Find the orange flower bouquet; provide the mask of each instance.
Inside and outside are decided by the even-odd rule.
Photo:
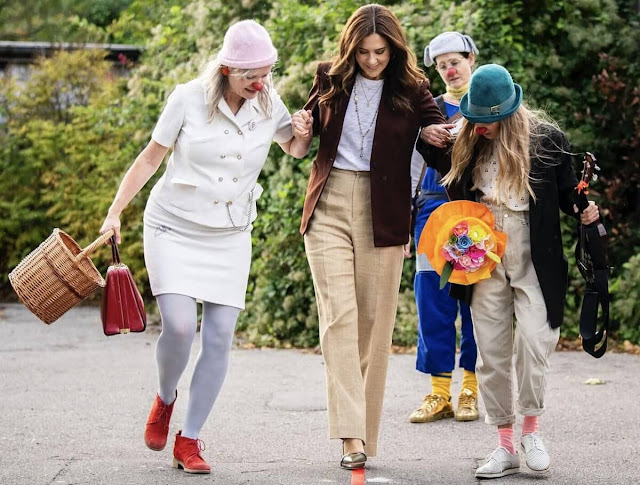
[[[465,285],[469,285],[490,277],[491,272],[502,259],[507,241],[507,235],[494,229],[495,221],[493,214],[484,204],[468,201],[452,201],[439,206],[430,216],[421,235],[418,246],[418,253],[425,254],[440,277],[440,289],[444,288],[447,282]]]

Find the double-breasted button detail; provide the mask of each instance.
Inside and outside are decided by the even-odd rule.
[[[255,204],[263,189],[257,183],[257,179],[267,157],[272,141],[284,143],[292,138],[289,112],[274,90],[272,117],[267,117],[256,100],[247,100],[237,113],[233,113],[224,100],[219,100],[217,113],[213,120],[209,118],[209,107],[200,80],[185,85],[180,85],[172,95],[152,136],[157,143],[174,149],[167,164],[166,172],[153,190],[153,196],[163,208],[188,220],[211,227],[233,228],[233,221],[245,224],[248,218],[255,219],[257,211]],[[253,198],[249,195],[255,190]]]

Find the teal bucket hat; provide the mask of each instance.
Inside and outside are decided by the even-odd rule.
[[[522,101],[522,90],[521,86],[513,82],[511,75],[504,67],[496,64],[487,64],[478,68],[471,77],[468,91],[462,98],[460,102],[460,113],[471,123],[491,123],[503,120],[516,112]]]

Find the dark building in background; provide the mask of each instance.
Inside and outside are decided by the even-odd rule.
[[[130,65],[138,60],[142,51],[142,46],[121,44],[67,43],[33,42],[13,41],[0,41],[0,78],[9,68],[13,75],[22,80],[28,79],[29,73],[29,67],[39,56],[51,56],[55,51],[66,50],[91,49],[107,51],[107,59],[112,61],[114,74],[119,75],[126,75]]]

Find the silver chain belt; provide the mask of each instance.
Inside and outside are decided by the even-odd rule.
[[[248,215],[247,216],[247,220],[246,224],[242,228],[236,225],[232,218],[230,210],[230,207],[232,204],[231,200],[226,202],[226,207],[229,219],[233,227],[237,230],[241,232],[246,231],[249,226],[251,222],[252,211],[253,195],[253,190],[250,191],[249,198],[248,207],[247,211]]]

